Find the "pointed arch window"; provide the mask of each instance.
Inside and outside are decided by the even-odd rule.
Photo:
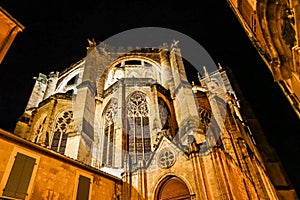
[[[105,165],[109,165],[110,167],[113,163],[114,144],[115,126],[115,119],[117,112],[117,99],[116,101],[115,99],[111,101],[106,108],[103,116],[104,118],[104,128],[103,143],[102,162]]]
[[[61,113],[57,120],[55,127],[53,138],[52,137],[51,149],[58,152],[63,154],[65,151],[67,140],[67,135],[70,130],[69,130],[73,121],[73,115],[72,111],[67,111],[62,113]]]
[[[127,101],[127,106],[128,128],[127,133],[128,133],[129,153],[132,155],[131,158],[133,164],[138,162],[138,160],[147,160],[151,151],[150,129],[149,126],[149,106],[144,93],[137,91],[130,95]]]

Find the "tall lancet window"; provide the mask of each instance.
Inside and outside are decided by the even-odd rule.
[[[54,133],[51,144],[51,149],[58,152],[63,154],[65,151],[67,140],[68,133],[73,132],[74,126],[73,114],[72,111],[68,111],[61,113],[58,117],[55,126],[55,128]]]
[[[127,101],[128,121],[128,127],[127,134],[128,132],[129,152],[131,155],[131,160],[133,164],[137,163],[140,160],[146,160],[149,158],[151,150],[150,132],[149,123],[149,107],[146,99],[146,95],[144,93],[137,91],[130,95]]]
[[[113,163],[114,144],[115,126],[115,118],[117,111],[117,104],[116,100],[114,100],[109,103],[104,112],[104,116],[103,114],[104,120],[104,126],[103,143],[102,162],[105,165],[111,166]]]

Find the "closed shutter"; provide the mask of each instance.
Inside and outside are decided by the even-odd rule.
[[[7,182],[4,190],[3,195],[11,197],[24,199],[26,197],[27,193],[28,186],[31,178],[36,159],[30,157],[20,153],[17,153],[14,163]]]
[[[90,181],[90,178],[85,177],[81,175],[80,174],[79,179],[78,187],[76,200],[88,200],[89,198]]]

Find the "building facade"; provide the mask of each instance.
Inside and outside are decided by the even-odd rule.
[[[299,49],[300,29],[300,0],[286,0],[280,1],[264,0],[260,1],[254,0],[227,0],[230,6],[237,17],[252,43],[256,48],[272,74],[275,82],[278,83],[283,92],[289,101],[296,114],[300,119],[300,66],[299,57],[300,53]]]
[[[177,42],[159,47],[131,49],[119,48],[118,51],[108,46],[102,46],[90,41],[87,56],[62,72],[52,72],[48,75],[40,74],[37,78],[26,108],[16,125],[14,134],[49,151],[83,163],[90,167],[110,173],[117,170],[122,181],[120,192],[113,198],[130,199],[283,199],[297,199],[296,193],[289,181],[275,153],[268,144],[258,123],[238,88],[230,71],[220,67],[217,71],[210,72],[204,67],[203,77],[199,73],[199,80],[190,84]]]
[[[84,199],[93,199],[97,200],[108,199],[117,199],[121,197],[122,181],[120,178],[116,177],[80,162],[50,150],[27,140],[25,140],[9,132],[0,129],[0,150],[1,154],[0,175],[0,186],[1,190],[0,195],[1,200],[23,199],[38,200],[63,199],[67,200]]]

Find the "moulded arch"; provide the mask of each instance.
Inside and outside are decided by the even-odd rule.
[[[74,132],[74,127],[75,129],[74,122],[73,113],[72,109],[64,109],[57,113],[55,117],[54,123],[52,124],[53,130],[52,135],[49,139],[49,147],[53,150],[63,154],[65,154],[65,150],[67,147],[68,133]]]
[[[112,108],[110,107],[114,105],[112,104],[117,104],[118,102],[116,98],[112,97],[105,103],[105,106],[104,104],[103,108],[101,112],[101,117],[103,118],[106,113],[108,110],[108,109]],[[101,125],[103,125],[102,123]]]
[[[79,68],[75,70],[66,76],[62,78],[59,78],[62,80],[59,80],[59,84],[56,89],[55,92],[56,93],[63,92],[67,92],[64,90],[68,90],[72,89],[76,90],[76,85],[77,85],[79,81],[79,77],[82,72],[83,72],[83,68]],[[73,84],[74,85],[69,85],[69,88],[65,88],[68,87],[68,82],[72,79],[76,77],[77,76],[78,76],[77,79],[77,83]]]
[[[158,183],[155,190],[154,195],[154,199],[157,200],[184,200],[191,199],[191,194],[193,194],[188,186],[184,180],[179,177],[174,175],[167,175],[162,178]]]
[[[195,190],[190,183],[188,179],[187,179],[183,176],[176,174],[172,172],[167,171],[163,171],[152,181],[153,183],[150,187],[150,189],[151,193],[156,194],[156,192],[163,181],[166,180],[167,177],[177,177],[183,181],[187,186],[190,192],[190,194],[195,194]]]
[[[52,137],[54,132],[56,128],[56,125],[60,116],[65,112],[72,112],[72,115],[74,114],[73,111],[72,107],[68,106],[64,106],[61,108],[56,110],[55,114],[54,114],[52,119],[51,117],[52,124],[51,122],[51,127],[49,133],[50,133],[52,134],[48,136],[51,137]],[[72,118],[74,121],[74,116],[72,116]]]
[[[147,103],[149,104],[150,101],[148,95],[144,92],[140,90],[136,90],[130,93],[126,96],[126,102],[129,102],[130,100],[130,96],[131,98],[134,94],[139,93],[144,96]]]
[[[47,114],[46,113],[42,113],[44,114],[41,114],[35,122],[35,123],[33,127],[33,132],[32,130],[33,134],[32,137],[29,139],[34,142],[38,142],[39,138],[43,132],[43,131],[45,127],[43,127],[43,125],[45,122],[47,118]]]
[[[123,56],[115,60],[109,65],[107,69],[109,70],[110,68],[114,67],[120,63],[121,63],[125,61],[134,60],[132,59],[137,60],[145,61],[153,65],[157,70],[161,71],[161,67],[159,62],[158,62],[153,59],[146,56],[136,55],[133,53],[133,55]]]
[[[113,78],[115,76],[111,73],[113,73],[113,68],[114,68],[119,65],[120,66],[125,67],[121,65],[123,62],[133,60],[139,60],[151,64],[153,68],[154,68],[156,72],[153,72],[152,71],[152,75],[153,77],[155,73],[158,75],[156,77],[160,80],[158,80],[160,83],[161,79],[161,75],[162,71],[161,68],[160,63],[159,63],[153,59],[145,56],[135,55],[127,55],[129,56],[124,56],[119,58],[115,60],[108,66],[106,68],[102,76],[104,76],[104,80],[103,78],[104,84],[104,89],[107,89],[108,87],[108,80]],[[98,80],[101,81],[101,78]],[[131,73],[129,76],[129,78],[131,74],[132,75]],[[111,85],[110,83],[109,85]]]

